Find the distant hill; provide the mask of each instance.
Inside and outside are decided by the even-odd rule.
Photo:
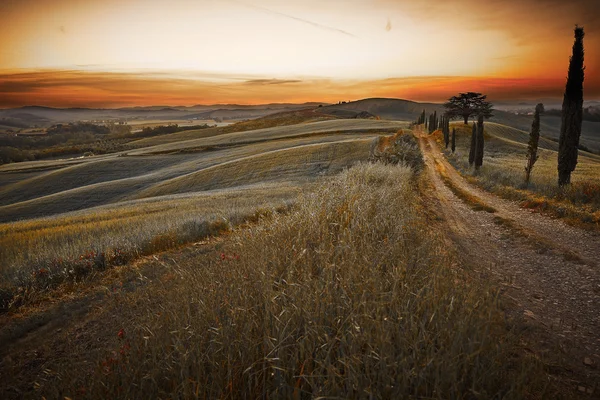
[[[254,119],[281,113],[310,109],[318,110],[320,114],[337,118],[363,118],[378,117],[385,120],[415,121],[424,109],[427,115],[435,111],[439,114],[444,112],[443,104],[421,103],[408,100],[389,98],[368,98],[339,104],[329,104],[312,102],[300,104],[278,103],[258,105],[238,105],[234,104],[198,105],[187,107],[161,105],[157,106],[108,109],[74,108],[61,109],[38,106],[31,106],[0,110],[0,130],[34,127],[47,127],[57,123],[80,121],[109,120],[155,120],[166,121],[191,120],[213,120],[236,121]],[[497,109],[490,121],[528,132],[531,128],[532,117],[523,114],[523,109],[518,112]],[[600,122],[592,121],[583,121],[581,145],[596,153],[600,153]],[[560,129],[560,116],[552,115],[543,115],[541,122],[541,135],[551,140],[558,140]],[[585,103],[594,113],[599,105],[594,101]],[[504,108],[508,104],[499,104],[497,108]],[[523,108],[528,104],[521,104]]]
[[[11,109],[0,109],[0,125],[23,128],[36,127],[47,127],[57,123],[64,123],[82,121],[130,120],[158,120],[169,121],[203,119],[241,120],[257,118],[284,111],[292,111],[306,108],[317,107],[320,103],[290,104],[278,104],[250,105],[198,105],[187,107],[156,106],[109,109],[89,108],[56,108],[40,106],[28,106]],[[3,119],[11,122],[6,124],[1,123]]]
[[[321,107],[321,113],[334,115],[338,117],[343,117],[350,116],[362,111],[366,111],[383,119],[411,121],[416,119],[421,112],[425,109],[427,114],[431,113],[434,111],[441,112],[443,108],[442,104],[422,103],[407,100],[388,98],[370,98],[361,100]]]
[[[360,111],[366,111],[383,119],[413,121],[417,119],[421,112],[425,109],[427,116],[436,110],[438,114],[445,112],[442,104],[428,103],[420,103],[406,100],[386,98],[370,98],[351,102],[326,106],[319,109],[323,113],[337,116],[339,118],[352,118],[352,115]],[[494,110],[494,116],[488,121],[512,127],[527,132],[531,131],[532,116],[498,110]],[[581,145],[595,153],[600,153],[600,122],[584,121],[582,128]],[[541,119],[541,136],[557,142],[560,132],[560,116],[543,115]]]

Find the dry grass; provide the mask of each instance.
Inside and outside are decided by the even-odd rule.
[[[466,202],[473,210],[478,211],[485,211],[491,213],[495,213],[497,210],[481,201],[480,199],[464,190],[455,184],[453,180],[448,176],[445,166],[436,159],[435,162],[435,167],[443,181],[446,186],[459,198]]]
[[[247,184],[246,177],[255,182],[267,177],[269,171],[273,172],[272,177],[285,180],[288,175],[303,179],[311,179],[332,167],[332,172],[336,172],[354,156],[364,159],[368,158],[346,142],[353,139],[375,138],[377,134],[403,124],[360,120],[336,120],[324,125],[314,124],[303,124],[299,126],[281,127],[224,135],[214,139],[207,138],[169,144],[177,149],[168,150],[163,146],[140,149],[137,156],[124,154],[91,158],[66,164],[62,161],[32,163],[27,166],[21,165],[18,169],[0,170],[0,223],[23,218],[35,218],[123,201],[132,198],[140,198],[153,191],[152,187],[161,187],[160,194],[173,194],[162,189],[173,186],[177,192],[192,190],[176,184],[189,180],[188,174],[195,175],[193,190],[232,186],[238,183]],[[283,156],[290,156],[304,166],[295,171],[296,165]],[[213,179],[218,171],[222,172],[227,179]],[[244,161],[259,169],[255,174]],[[339,149],[350,151],[348,156],[340,153]],[[154,154],[154,152],[167,153],[173,151],[179,154]],[[287,176],[277,178],[278,171]],[[301,149],[305,145],[315,145]],[[201,181],[202,176],[209,180]]]
[[[325,115],[314,109],[304,109],[306,110],[286,111],[269,115],[263,117],[237,123],[222,127],[217,127],[204,130],[197,130],[177,133],[139,140],[129,143],[134,146],[145,147],[187,140],[220,135],[229,133],[247,131],[276,127],[280,127],[327,120],[338,119],[330,115]]]
[[[299,179],[304,180],[310,179],[320,175],[336,173],[358,161],[368,159],[374,145],[373,139],[355,139],[351,140],[305,145],[279,150],[262,152],[256,155],[240,158],[179,177],[161,182],[139,193],[136,197],[141,198],[169,194],[229,187],[238,185],[279,180]]]
[[[258,212],[275,208],[287,208],[297,196],[301,188],[281,182],[277,186],[267,185],[199,194],[192,196],[159,198],[148,201],[140,201],[57,217],[4,224],[0,224],[0,293],[0,308],[11,308],[35,301],[47,290],[68,281],[82,280],[111,266],[127,262],[144,254],[150,254],[197,240],[222,230],[226,230],[254,216]]]
[[[95,363],[74,364],[75,355],[54,361],[38,384],[36,396],[104,398],[277,398],[509,398],[542,397],[540,374],[516,354],[516,342],[507,330],[494,293],[474,283],[465,272],[457,268],[455,260],[424,219],[412,170],[404,165],[362,164],[340,174],[302,197],[288,215],[277,214],[231,236],[226,245],[215,252],[176,262],[167,276],[150,289],[108,299],[92,332],[80,332],[72,341],[75,349],[84,336],[106,351]],[[113,339],[99,342],[93,338],[104,337],[103,332],[112,332]],[[89,345],[80,351],[89,354]]]
[[[302,137],[338,133],[352,133],[357,134],[379,132],[386,130],[394,131],[407,125],[403,122],[352,119],[347,120],[336,119],[286,126],[277,126],[253,130],[222,134],[210,137],[204,137],[197,139],[181,140],[164,144],[147,146],[127,153],[132,155],[166,153],[180,151],[196,151],[233,146],[237,146],[276,140],[281,140]]]
[[[454,156],[445,150],[448,159],[469,181],[503,197],[521,202],[523,206],[563,218],[568,222],[592,229],[599,227],[600,223],[600,156],[580,151],[578,165],[572,176],[572,185],[562,189],[557,186],[557,151],[542,148],[538,152],[539,158],[534,167],[530,184],[527,188],[524,183],[524,169],[526,162],[526,146],[521,138],[517,141],[520,131],[507,127],[501,127],[496,124],[490,124],[485,146],[484,164],[477,174],[469,168],[467,160],[471,128],[456,123],[457,133],[457,152]],[[435,139],[441,144],[442,137],[438,134]]]

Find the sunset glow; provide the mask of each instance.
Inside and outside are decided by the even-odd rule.
[[[103,0],[7,0],[0,5],[3,22],[0,26],[0,108],[32,104],[55,106],[122,106],[160,104],[181,105],[220,103],[335,101],[379,96],[438,101],[459,90],[482,90],[497,99],[557,98],[561,96],[572,43],[572,28],[577,23],[585,26],[586,66],[585,94],[587,99],[600,97],[599,57],[600,41],[599,31],[600,7],[596,1],[490,1],[484,5],[472,0],[448,3],[434,0],[423,2],[380,0],[279,1],[271,0],[226,1],[222,0]]]

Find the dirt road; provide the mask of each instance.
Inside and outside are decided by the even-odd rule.
[[[520,208],[516,203],[499,198],[468,183],[447,161],[432,137],[422,132],[416,132],[427,165],[426,172],[434,189],[427,200],[438,217],[445,221],[439,225],[445,230],[466,264],[473,266],[483,279],[489,279],[498,286],[508,306],[508,313],[518,321],[522,329],[530,330],[530,343],[524,345],[544,361],[553,377],[585,396],[600,396],[600,283],[600,235],[570,226],[561,221]],[[468,206],[474,200],[480,207]],[[564,362],[565,368],[555,367]]]

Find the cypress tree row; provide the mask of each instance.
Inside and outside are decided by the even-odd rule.
[[[483,163],[484,143],[484,115],[479,113],[477,125],[477,130],[475,152],[475,169],[477,170],[481,167]]]
[[[453,154],[455,152],[456,144],[456,131],[454,127],[452,130],[452,131],[451,150]]]
[[[526,175],[525,176],[525,183],[528,187],[530,180],[530,175],[534,165],[538,158],[537,153],[538,145],[540,134],[540,114],[544,111],[544,107],[542,103],[539,103],[536,107],[529,140],[528,144],[527,155],[527,164],[525,168]]]
[[[561,128],[559,140],[558,163],[558,182],[559,186],[570,184],[571,174],[577,164],[579,140],[581,132],[582,119],[584,68],[584,51],[583,44],[584,32],[583,27],[576,26],[574,31],[575,39],[570,60],[568,75],[562,106],[562,115]]]
[[[473,122],[472,134],[471,138],[469,154],[469,166],[472,167],[474,163],[475,157],[476,141],[477,133],[477,129],[476,124],[477,123]]]

